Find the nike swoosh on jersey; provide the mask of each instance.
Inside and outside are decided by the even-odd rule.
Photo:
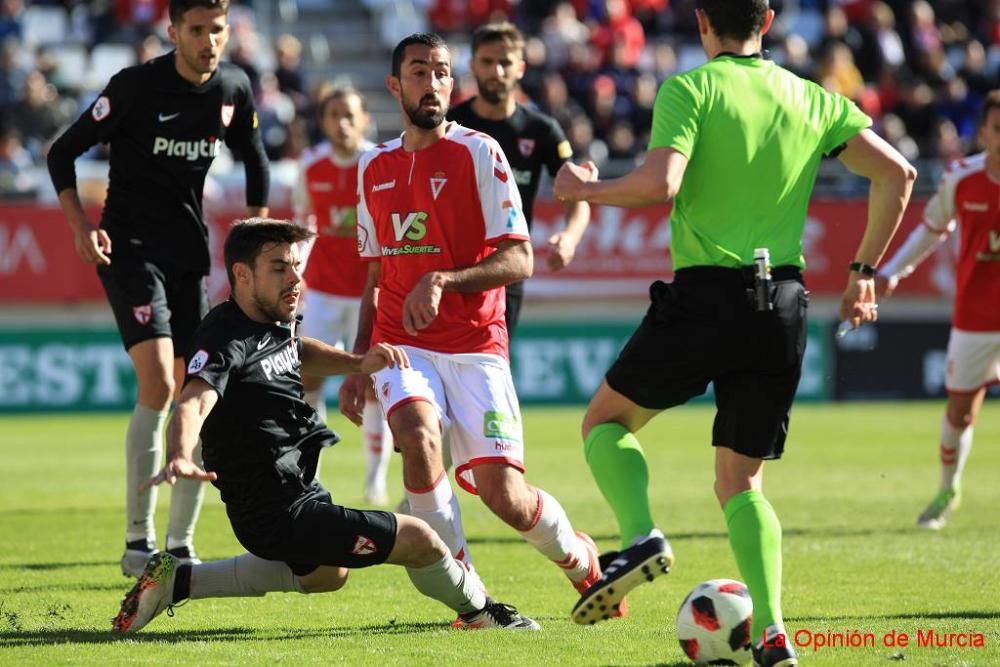
[[[265,338],[260,341],[257,345],[257,349],[260,350],[264,348],[270,341],[270,336],[266,336]]]
[[[157,117],[159,122],[165,122],[177,117],[180,115],[180,112],[174,113],[175,114],[166,115],[161,112]]]

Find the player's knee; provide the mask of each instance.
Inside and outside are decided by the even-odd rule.
[[[156,409],[163,409],[170,405],[175,389],[175,380],[169,373],[151,373],[138,378],[138,403]]]
[[[477,483],[477,490],[482,501],[492,512],[506,523],[517,530],[522,531],[529,530],[537,511],[537,495],[529,491],[526,485],[522,484],[523,489],[511,483],[481,484]]]
[[[345,586],[350,571],[344,567],[336,567],[322,566],[314,572],[297,578],[302,592],[308,594],[334,592],[340,590]]]
[[[399,433],[394,432],[393,434],[396,445],[402,452],[430,454],[440,453],[441,445],[439,435],[422,424],[411,428],[401,429]]]
[[[950,425],[957,429],[964,429],[974,423],[974,415],[971,410],[966,408],[956,408],[949,406],[946,412],[946,417]]]
[[[419,519],[403,515],[398,515],[398,527],[395,545],[389,561],[408,567],[424,567],[438,562],[449,553],[445,544],[435,531],[425,522]]]

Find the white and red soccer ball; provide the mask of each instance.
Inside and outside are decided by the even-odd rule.
[[[747,586],[741,582],[729,579],[714,579],[699,584],[690,592],[681,605],[676,620],[677,635],[681,648],[691,660],[700,665],[743,665],[751,660],[751,636],[752,604]]]

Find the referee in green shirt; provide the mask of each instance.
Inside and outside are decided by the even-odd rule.
[[[647,160],[623,178],[600,182],[593,164],[562,166],[554,185],[557,199],[636,208],[674,200],[670,222],[674,282],[656,282],[650,287],[651,307],[590,402],[583,424],[585,456],[600,489],[614,511],[621,529],[622,551],[606,566],[603,578],[583,595],[572,613],[580,624],[604,619],[633,587],[669,569],[675,559],[663,533],[654,527],[647,496],[648,470],[636,433],[655,415],[705,392],[714,382],[717,409],[712,441],[716,454],[715,492],[725,513],[732,550],[752,596],[755,665],[797,665],[791,642],[785,643],[780,603],[781,573],[781,527],[762,491],[763,461],[781,457],[805,347],[807,295],[803,282],[802,236],[810,194],[822,157],[837,156],[850,170],[871,180],[868,223],[853,262],[845,261],[847,284],[840,307],[841,317],[855,325],[876,319],[874,269],[895,232],[909,198],[916,169],[868,128],[872,121],[850,101],[798,77],[761,57],[761,39],[775,17],[766,0],[696,0],[696,13],[707,64],[667,80],[658,93]],[[769,250],[770,277],[757,284],[753,254],[761,247]]]

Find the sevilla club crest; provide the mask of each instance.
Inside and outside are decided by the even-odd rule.
[[[530,157],[534,150],[535,146],[535,140],[528,138],[518,138],[518,148],[523,157],[527,158]]]
[[[151,321],[151,304],[145,304],[147,305],[133,306],[133,313],[134,317],[139,324],[145,326]]]
[[[231,104],[224,104],[221,108],[221,119],[224,127],[228,128],[232,120],[234,114],[235,106]]]
[[[369,538],[363,535],[359,535],[352,550],[352,554],[357,555],[370,555],[377,552],[377,548],[374,542]]]

